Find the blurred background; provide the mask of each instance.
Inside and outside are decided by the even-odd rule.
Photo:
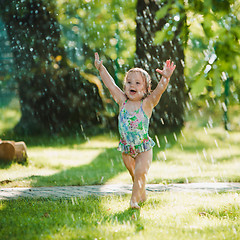
[[[2,139],[13,136],[36,135],[44,133],[58,134],[62,132],[81,135],[88,131],[94,133],[109,131],[117,131],[117,123],[118,107],[102,83],[98,73],[94,66],[94,52],[98,52],[105,65],[115,80],[117,85],[122,88],[123,79],[126,71],[135,66],[143,68],[149,72],[153,82],[153,90],[160,78],[155,73],[155,68],[163,68],[163,63],[168,59],[174,61],[177,66],[168,88],[162,97],[151,119],[151,132],[155,134],[165,132],[178,132],[185,126],[193,124],[209,128],[220,126],[227,130],[240,130],[239,108],[240,82],[240,1],[224,0],[199,0],[189,1],[173,0],[169,1],[135,0],[32,0],[2,0],[0,11],[0,135]]]

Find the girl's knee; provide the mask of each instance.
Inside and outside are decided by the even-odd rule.
[[[147,177],[148,169],[135,169],[135,178],[140,179],[146,179]]]

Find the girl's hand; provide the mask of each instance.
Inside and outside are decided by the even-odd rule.
[[[99,58],[99,56],[97,52],[95,54],[95,66],[100,72],[101,65],[102,67],[103,60],[100,61]]]
[[[164,77],[168,79],[170,78],[172,74],[176,67],[176,64],[175,66],[173,61],[172,63],[170,60],[167,60],[166,62],[163,70],[157,69],[155,70],[162,75]]]

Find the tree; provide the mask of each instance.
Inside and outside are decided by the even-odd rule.
[[[81,76],[78,70],[69,66],[64,48],[61,44],[61,30],[56,17],[56,8],[53,1],[38,0],[10,1],[1,1],[1,16],[6,25],[9,37],[11,41],[12,50],[15,60],[16,69],[17,73],[15,78],[18,83],[22,117],[16,129],[30,133],[46,131],[57,132],[63,130],[83,127],[93,125],[99,123],[99,113],[102,109],[102,101],[99,95],[96,85],[92,84]]]
[[[100,80],[99,75],[93,64],[95,51],[99,52],[100,56],[111,75],[113,76],[118,86],[121,88],[125,73],[129,69],[134,66],[135,38],[135,14],[136,16],[135,7],[135,0],[122,0],[82,1],[71,0],[67,1],[58,1],[57,8],[59,22],[62,28],[63,36],[61,40],[68,54],[68,58],[71,62],[80,66],[79,62],[81,62],[81,71],[90,75],[92,79]],[[110,125],[112,129],[117,129],[117,124],[118,106],[111,97],[108,90],[103,86],[102,97],[104,105],[104,122],[109,130]],[[79,57],[75,58],[71,57],[73,52],[76,52]],[[79,42],[83,42],[83,47],[78,48]],[[102,85],[99,81],[97,85]],[[84,54],[85,58],[81,58]]]
[[[168,88],[161,98],[160,102],[156,107],[152,119],[152,125],[155,131],[159,129],[180,129],[184,123],[184,108],[187,97],[186,96],[184,77],[184,39],[182,34],[185,30],[185,14],[183,8],[175,18],[170,12],[168,12],[171,7],[171,1],[166,2],[164,1],[158,1],[152,0],[148,1],[142,0],[138,0],[137,7],[137,16],[136,20],[137,24],[136,33],[136,52],[135,65],[136,65],[145,69],[149,72],[153,81],[153,89],[161,77],[155,72],[155,68],[161,68],[163,62],[170,58],[171,60],[175,62],[176,66],[175,72],[171,78]],[[174,22],[177,26],[170,28],[169,22]],[[158,31],[162,30],[159,36]],[[160,41],[160,45],[156,43]]]
[[[239,103],[240,90],[239,86],[240,72],[240,54],[239,41],[240,37],[239,24],[240,20],[239,9],[239,1],[227,0],[221,0],[205,1],[197,0],[191,1],[175,0],[170,2],[158,11],[156,15],[165,18],[169,12],[173,15],[173,19],[178,18],[179,14],[185,14],[186,24],[186,28],[181,29],[180,35],[184,34],[186,38],[184,47],[185,57],[185,70],[186,82],[189,87],[189,93],[195,97],[199,96],[214,100],[218,99],[223,107],[224,113],[225,128],[227,129],[227,117],[226,112],[228,103],[231,102]],[[170,29],[176,28],[176,21],[169,21],[156,35],[155,42],[159,44],[175,39],[173,34],[168,34]]]

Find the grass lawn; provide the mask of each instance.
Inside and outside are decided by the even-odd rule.
[[[82,136],[57,136],[27,137],[19,140],[24,140],[28,147],[29,162],[26,166],[15,163],[9,164],[0,164],[0,187],[60,186],[73,185],[84,185],[114,183],[131,183],[131,179],[121,159],[121,154],[116,150],[118,143],[118,136],[113,133],[106,133],[101,135],[84,137]],[[158,136],[151,135],[156,143],[154,150],[153,162],[148,175],[148,183],[161,183],[165,184],[172,183],[203,182],[213,182],[217,181],[230,182],[240,182],[240,177],[239,173],[240,165],[240,150],[239,145],[240,141],[239,122],[239,108],[233,108],[235,130],[231,131],[225,131],[222,125],[218,123],[221,116],[215,116],[214,122],[210,114],[202,114],[201,121],[192,120],[187,122],[185,127],[180,133],[174,133]],[[8,122],[8,128],[13,127],[16,122],[9,116],[14,116],[14,107],[6,109],[0,109],[0,116],[5,116],[5,119],[0,120],[0,126],[6,126],[5,122]],[[20,118],[15,108],[16,114],[16,121]],[[4,139],[5,135],[3,137],[0,131],[0,138]],[[217,124],[214,125],[215,120]]]
[[[207,240],[216,239],[224,239],[235,240],[240,239],[240,202],[238,193],[207,194],[175,193],[162,193],[160,194],[151,194],[148,201],[142,206],[141,210],[133,210],[128,208],[129,200],[129,196],[117,196],[78,198],[53,200],[51,199],[40,199],[36,200],[28,199],[24,199],[0,202],[0,233],[1,239],[100,239],[163,239],[171,240],[180,239],[184,240],[189,239]]]
[[[238,193],[204,194],[189,193],[166,193],[150,194],[149,198],[139,211],[129,209],[129,202],[130,196],[115,196],[60,199],[21,199],[9,201],[0,201],[0,239],[169,239],[240,239],[240,198]],[[83,137],[75,136],[57,136],[27,137],[18,140],[24,140],[28,147],[29,162],[25,166],[16,163],[8,164],[0,164],[0,187],[25,187],[50,186],[83,185],[117,183],[131,183],[131,179],[122,162],[121,155],[116,149],[118,142],[118,136],[113,133],[107,133],[100,135]],[[240,156],[239,141],[240,137],[239,126],[239,106],[232,108],[232,115],[233,131],[225,131],[219,123],[220,115],[212,116],[210,112],[200,113],[189,121],[181,132],[162,135],[152,136],[156,143],[154,150],[153,162],[148,175],[148,183],[159,183],[164,184],[190,182],[214,182],[218,181],[231,182],[239,182]],[[0,138],[6,139],[4,132],[14,126],[21,115],[11,102],[8,108],[0,108]]]

